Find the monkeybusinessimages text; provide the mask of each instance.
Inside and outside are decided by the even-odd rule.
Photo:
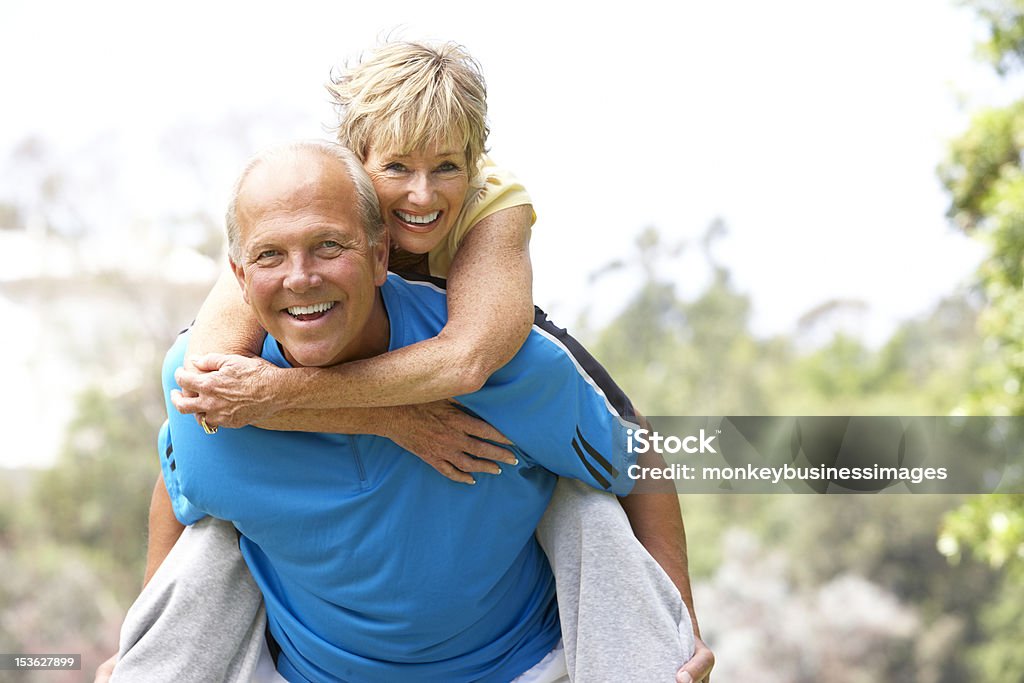
[[[790,464],[767,466],[750,463],[732,466],[674,463],[649,466],[637,463],[629,466],[626,473],[633,480],[645,480],[760,481],[775,484],[791,481],[903,481],[918,484],[927,481],[943,481],[949,476],[946,467],[897,467],[874,464],[858,466],[838,466],[820,465],[797,466]],[[674,435],[663,436],[656,431],[644,429],[628,429],[627,434],[627,450],[629,454],[686,455],[718,454],[716,440],[718,433],[712,434],[701,428],[698,433],[681,437]]]

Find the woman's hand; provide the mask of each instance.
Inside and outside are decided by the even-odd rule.
[[[715,662],[715,658],[713,653],[698,635],[695,639],[695,647],[694,656],[682,667],[678,671],[676,677],[676,683],[711,683],[710,675]]]
[[[237,428],[268,419],[285,407],[276,403],[274,387],[281,378],[282,369],[260,358],[237,355],[207,354],[193,360],[194,371],[179,368],[175,374],[175,379],[183,391],[171,391],[171,399],[176,409],[183,414],[195,414],[198,418],[203,417],[210,427],[219,426]]]
[[[94,683],[107,683],[110,679],[113,673],[117,660],[117,652],[115,654],[98,666],[94,679]]]
[[[519,463],[513,451],[487,441],[512,444],[507,438],[489,424],[462,411],[452,401],[441,401],[393,408],[392,416],[380,433],[417,456],[447,478],[466,484],[476,484],[470,473],[502,474],[498,463],[513,465]]]

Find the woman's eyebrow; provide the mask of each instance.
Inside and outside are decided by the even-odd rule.
[[[391,154],[386,154],[380,155],[384,158],[391,159],[406,159],[411,158],[412,154],[410,153],[393,153]],[[437,152],[436,156],[442,157],[447,156],[457,156],[463,154],[462,150],[456,149],[446,150]]]

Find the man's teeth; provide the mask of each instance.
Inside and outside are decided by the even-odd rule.
[[[294,316],[297,315],[305,315],[319,313],[329,310],[334,306],[334,302],[324,302],[306,306],[294,306],[286,309],[288,313]]]
[[[436,220],[440,216],[440,211],[435,211],[429,214],[419,216],[406,213],[405,212],[396,210],[396,215],[403,221],[414,224],[427,224]]]

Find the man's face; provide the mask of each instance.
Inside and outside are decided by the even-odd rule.
[[[339,161],[311,152],[302,152],[289,158],[268,160],[253,170],[244,183],[238,201],[238,219],[240,227],[241,262],[231,266],[241,285],[246,300],[265,329],[280,342],[290,364],[321,367],[372,356],[387,350],[388,322],[376,289],[386,278],[387,240],[371,248],[361,225],[354,186]]]

